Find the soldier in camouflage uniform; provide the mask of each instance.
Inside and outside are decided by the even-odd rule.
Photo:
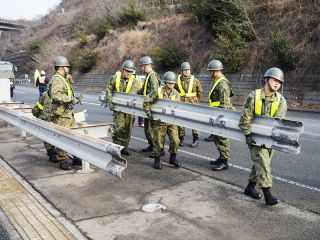
[[[166,72],[163,77],[163,81],[165,82],[165,86],[160,87],[147,95],[144,101],[143,108],[147,115],[149,120],[152,121],[153,129],[154,143],[155,143],[153,151],[154,153],[154,168],[160,170],[162,167],[160,161],[160,157],[162,149],[164,145],[165,139],[166,134],[168,134],[170,142],[170,146],[169,150],[170,154],[170,164],[173,164],[175,168],[181,167],[181,163],[176,159],[177,153],[179,146],[179,139],[177,126],[175,125],[162,122],[159,120],[153,120],[153,116],[151,112],[151,105],[159,99],[166,99],[174,101],[180,101],[180,96],[178,92],[174,88],[176,81],[176,75],[172,72]]]
[[[233,95],[232,87],[230,83],[222,73],[223,66],[220,60],[213,60],[209,62],[207,69],[209,72],[209,76],[214,79],[212,87],[208,95],[209,107],[217,107],[222,108],[229,109],[233,110],[234,108],[231,103],[231,98]],[[228,170],[228,162],[230,159],[230,140],[224,137],[214,135],[214,142],[217,147],[220,154],[219,158],[214,161],[209,162],[213,165],[212,171],[217,171]]]
[[[199,79],[195,78],[191,73],[191,67],[189,63],[187,62],[183,62],[180,67],[181,73],[182,74],[178,75],[176,88],[180,94],[180,98],[181,102],[184,102],[194,104],[198,104],[202,95],[202,87]],[[199,141],[200,131],[192,129],[192,133],[193,137],[193,141],[191,145],[191,147],[195,147],[199,145]],[[179,137],[180,141],[180,146],[184,146],[184,144],[185,128],[183,127],[178,126]]]
[[[152,67],[153,62],[151,58],[149,56],[145,56],[140,59],[140,71],[145,74],[146,74],[146,77],[142,88],[139,94],[144,95],[142,96],[147,96],[150,92],[155,91],[159,88],[159,78],[156,72],[155,73]],[[154,147],[153,134],[152,127],[152,123],[149,119],[145,119],[144,123],[144,127],[145,135],[148,141],[149,146],[143,149],[142,148],[142,152],[152,152]],[[149,157],[154,157],[152,153]],[[164,150],[163,149],[162,154],[164,154]]]
[[[32,110],[32,113],[35,117],[43,120],[49,122],[52,120],[50,115],[44,113],[44,109],[45,101],[51,100],[50,99],[48,95],[46,90],[45,92],[41,93],[43,94],[39,97],[39,101],[36,104]],[[56,147],[46,142],[44,142],[44,146],[49,157],[49,161],[56,162],[58,162],[57,158]]]
[[[66,58],[62,56],[59,56],[54,59],[54,65],[56,73],[52,78],[49,83],[49,87],[48,94],[51,100],[51,104],[46,112],[52,111],[51,114],[53,114],[52,122],[58,125],[69,128],[76,124],[75,123],[73,108],[74,105],[81,101],[76,97],[75,97],[70,83],[66,77],[68,76],[70,64]],[[57,148],[57,158],[60,163],[60,168],[63,170],[71,170],[71,165],[68,161],[69,157],[66,151]],[[74,160],[73,164],[82,164],[78,161]]]
[[[261,199],[261,195],[255,188],[257,182],[262,189],[264,194],[266,205],[270,206],[278,204],[279,200],[272,195],[270,189],[272,186],[272,178],[270,166],[271,160],[274,153],[274,150],[255,145],[255,141],[251,133],[252,121],[255,115],[262,115],[282,119],[286,117],[287,109],[286,101],[282,95],[277,92],[283,83],[284,81],[284,73],[278,68],[269,68],[264,75],[264,78],[266,83],[264,88],[253,91],[248,95],[245,101],[244,106],[239,123],[239,127],[243,132],[246,138],[246,143],[248,144],[251,154],[253,165],[249,178],[249,182],[244,192],[247,195],[255,199]]]
[[[114,92],[122,92],[134,94],[138,93],[139,86],[139,82],[135,77],[133,73],[135,70],[134,64],[131,60],[126,60],[122,66],[122,72],[116,72],[116,73],[109,82],[106,89],[106,99],[105,99],[109,106],[110,110],[113,110],[112,99]],[[135,116],[130,114],[115,111],[113,112],[114,120],[113,118],[114,125],[113,142],[120,145],[125,146],[121,151],[122,154],[127,155],[131,155],[130,150],[129,152],[128,147],[135,118]]]

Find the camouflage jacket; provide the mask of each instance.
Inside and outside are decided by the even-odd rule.
[[[48,94],[52,101],[52,110],[54,115],[58,117],[73,118],[73,108],[74,94],[72,89],[72,85],[70,84],[69,79],[64,78],[62,75],[58,76],[58,73],[52,77],[49,83],[49,87]],[[68,92],[67,83],[70,88],[72,94],[68,94]]]
[[[193,94],[195,91],[196,95],[196,96],[189,97],[183,96],[180,97],[181,102],[192,103],[199,103],[202,95],[203,91],[200,81],[198,78],[194,78],[194,80],[192,90]],[[187,77],[181,75],[180,77],[181,81],[181,84],[186,94],[188,92],[189,84],[189,83],[191,76]],[[177,83],[174,88],[180,93],[179,88]]]
[[[252,91],[247,97],[245,101],[243,110],[242,111],[239,123],[239,127],[243,132],[246,135],[251,133],[252,121],[255,114],[255,91]],[[265,116],[270,116],[271,109],[272,103],[276,100],[276,96],[275,92],[272,96],[268,97],[265,96],[264,89],[262,89],[261,97],[263,106],[265,111]],[[281,95],[280,103],[278,108],[273,117],[282,119],[286,117],[287,109],[287,104],[285,98]]]
[[[106,89],[105,100],[108,103],[109,107],[112,103],[112,98],[115,91],[116,93],[116,73],[110,80],[107,85]],[[135,76],[130,90],[128,93],[132,94],[136,94],[138,92],[139,88],[139,81]],[[121,74],[119,89],[120,87],[120,92],[126,92],[126,89],[129,82],[129,79],[124,79]]]
[[[157,91],[160,85],[160,78],[156,72],[152,71],[151,73],[147,74],[142,87],[139,92],[139,95],[144,95],[144,91],[146,88],[146,95],[153,91]],[[149,75],[149,79],[148,77]]]
[[[226,80],[222,80],[215,88],[211,93],[210,96],[209,96],[212,102],[220,101],[220,108],[224,108],[233,110],[234,108],[231,102],[231,97],[233,96],[233,92],[231,84],[227,81]],[[210,90],[210,92],[214,84],[214,81]]]
[[[154,102],[155,102],[160,98],[158,92],[158,90],[159,89],[155,90],[150,93],[145,97],[143,105],[143,108],[146,113],[148,117],[152,115],[151,112],[151,107]],[[163,96],[163,99],[171,100],[172,98],[176,99],[173,101],[180,101],[180,96],[179,92],[175,89],[173,89],[169,92],[168,93],[165,87],[161,87],[160,90]]]

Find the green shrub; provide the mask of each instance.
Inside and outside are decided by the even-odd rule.
[[[291,40],[291,38],[278,29],[274,30],[272,30],[270,34],[270,41],[266,46],[267,55],[271,56],[269,64],[277,66],[283,69],[284,70],[293,70],[296,68],[299,58],[298,60],[298,55],[294,45]]]
[[[214,0],[216,1],[208,0],[188,0],[186,6],[187,10],[191,12],[194,17],[206,26],[207,29],[211,32],[213,36],[217,36],[219,34],[224,34],[223,30],[225,23],[236,25],[241,33],[249,36],[253,34],[253,29],[251,25],[250,20],[248,16],[247,6],[243,0],[228,0],[230,1],[222,0]]]
[[[83,53],[82,53],[78,60],[78,62],[77,66],[79,71],[83,73],[89,72],[95,65],[96,67],[97,59],[97,53],[93,51],[87,51]]]
[[[230,70],[235,72],[243,70],[246,65],[246,59],[247,43],[239,34],[237,35],[236,35],[232,38],[228,36],[219,35],[217,40],[216,41],[217,49],[217,53],[216,57],[222,61],[225,66]]]
[[[179,66],[184,58],[185,53],[181,50],[182,48],[176,42],[172,42],[168,44],[164,44],[159,46],[154,49],[153,50],[151,54],[155,61],[158,67],[164,69],[171,69]]]
[[[112,29],[111,24],[107,21],[97,21],[93,27],[92,29],[92,33],[96,35],[98,41],[99,41],[105,37],[110,31]]]
[[[27,47],[29,52],[33,54],[38,54],[40,53],[42,48],[43,48],[43,42],[41,40],[37,39],[36,40],[32,40],[32,41],[28,43]]]
[[[88,38],[87,34],[81,31],[82,32],[78,32],[77,35],[78,38],[81,46],[85,46],[88,42]]]
[[[118,17],[118,25],[121,26],[128,26],[126,27],[132,28],[137,25],[138,22],[141,21],[145,21],[146,19],[146,15],[143,11],[138,9],[133,6],[129,6],[129,7],[123,9],[120,13]]]

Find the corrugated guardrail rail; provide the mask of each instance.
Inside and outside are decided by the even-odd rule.
[[[174,124],[188,128],[199,130],[204,132],[221,136],[245,142],[245,137],[238,126],[240,116],[240,112],[218,108],[212,108],[207,106],[191,104],[166,100],[158,100],[151,108],[155,120],[159,119],[161,121]],[[252,126],[252,133],[257,145],[273,149],[284,152],[295,154],[299,154],[301,147],[298,141],[299,135],[303,133],[304,128],[302,122],[259,116],[254,118]],[[147,117],[143,109],[143,105],[144,97],[142,96],[123,93],[115,93],[112,100],[116,111],[124,112],[144,117]],[[100,101],[104,99],[101,97]]]
[[[119,145],[111,143],[101,139],[80,133],[79,128],[74,130],[56,125],[36,118],[20,110],[26,107],[22,106],[18,106],[14,104],[8,104],[12,107],[0,105],[0,118],[28,133],[40,139],[66,151],[71,154],[80,158],[85,161],[90,163],[116,176],[121,177],[121,173],[127,166],[127,161],[123,158],[121,156],[120,152],[123,147]],[[101,131],[101,125],[98,126],[100,133]]]

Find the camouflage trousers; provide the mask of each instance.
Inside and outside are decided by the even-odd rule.
[[[113,135],[113,143],[118,144],[127,148],[129,144],[132,130],[135,119],[134,115],[114,111],[113,114],[114,114],[113,121],[114,124],[113,129],[114,130]]]
[[[257,146],[252,146],[251,150],[250,148],[251,153],[251,157],[253,164],[253,166],[251,172],[249,176],[249,181],[258,183],[260,186],[264,188],[268,187],[272,187],[272,178],[270,165],[272,157],[275,151],[271,149],[262,148]]]
[[[186,127],[182,127],[178,126],[178,129],[179,137],[184,137],[186,135],[185,128]],[[200,135],[200,131],[192,129],[192,134],[193,138],[195,138],[199,139]]]
[[[145,135],[148,141],[148,144],[153,147],[154,147],[154,140],[152,126],[152,121],[147,118],[145,118],[144,121],[144,129]]]
[[[170,143],[169,152],[172,153],[177,153],[179,146],[179,139],[178,130],[176,125],[168,124],[163,123],[163,122],[154,121],[153,124],[154,147],[154,155],[156,156],[160,156],[161,149],[165,148],[164,147],[166,134],[168,134],[169,139]]]
[[[227,138],[226,138],[219,136],[213,135],[214,137],[213,139],[216,146],[219,152],[220,156],[220,158],[222,158],[226,160],[230,160],[230,155],[231,147],[230,140]]]
[[[75,121],[74,118],[58,117],[54,117],[53,119],[53,123],[64,127],[69,128],[75,125]],[[67,152],[61,149],[57,148],[56,149],[57,157],[58,161],[64,161],[68,159],[69,158]]]

